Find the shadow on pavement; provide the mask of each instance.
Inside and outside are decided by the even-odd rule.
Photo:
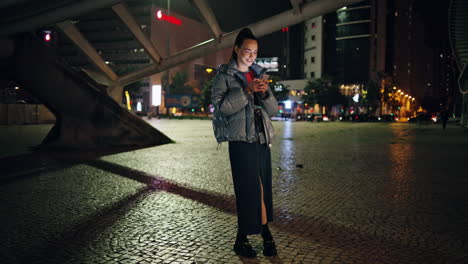
[[[108,228],[112,226],[115,222],[126,214],[136,204],[144,199],[154,191],[150,188],[146,187],[141,189],[137,192],[102,210],[96,212],[92,215],[83,219],[80,223],[68,229],[64,230],[62,234],[58,235],[59,239],[48,243],[41,248],[31,249],[30,254],[21,259],[21,263],[55,263],[59,264],[68,262],[72,256],[79,257],[76,255],[81,253],[85,249],[102,233]]]
[[[82,163],[83,161],[96,159],[102,156],[110,155],[125,152],[141,149],[146,147],[126,147],[124,148],[114,148],[95,150],[82,150],[78,151],[74,150],[53,151],[47,150],[37,150],[31,153],[21,154],[19,155],[0,158],[0,166],[1,170],[0,177],[0,186],[28,178],[34,177],[43,172],[48,172],[69,167],[76,164]]]
[[[152,175],[127,167],[113,163],[101,160],[93,160],[85,162],[87,165],[119,175],[146,184],[155,191],[164,191],[178,195],[191,200],[197,201],[231,214],[235,214],[236,213],[234,197],[228,197],[219,194],[206,192],[206,191],[197,190],[185,187],[162,177]]]
[[[381,235],[365,233],[355,229],[366,230],[365,226],[352,228],[333,223],[322,217],[317,217],[292,213],[280,208],[275,209],[276,220],[271,225],[280,232],[287,232],[299,239],[320,246],[309,250],[330,250],[337,249],[355,257],[357,262],[363,259],[367,259],[368,263],[392,263],[396,260],[400,263],[431,263],[435,260],[443,260],[447,263],[455,263],[457,256],[451,256],[435,249],[419,247],[405,243],[396,239],[386,238]],[[73,232],[64,231],[59,240],[50,242],[45,249],[26,257],[23,263],[31,263],[28,261],[48,258],[47,263],[64,263],[65,252],[80,252],[80,249],[85,248],[101,233],[122,217],[137,203],[145,199],[147,195],[157,191],[165,191],[208,205],[226,213],[232,214],[236,213],[234,197],[189,188],[159,176],[151,175],[129,167],[97,159],[88,159],[81,161],[76,160],[79,155],[75,157],[75,163],[81,163],[131,179],[148,185],[136,193],[107,208],[97,212],[69,230],[73,230]],[[282,263],[281,257],[267,259],[272,263]],[[66,160],[71,157],[67,156]]]
[[[369,256],[370,263],[385,262],[391,263],[396,259],[402,260],[401,263],[424,263],[429,262],[435,259],[450,259],[451,257],[434,249],[426,248],[419,248],[376,235],[365,234],[354,229],[332,223],[323,218],[291,213],[278,207],[275,211],[276,220],[271,224],[279,230],[291,233],[300,238],[320,244],[326,247],[343,249],[348,252],[355,252],[356,255],[364,254]],[[230,214],[236,214],[234,197],[217,194],[182,186],[174,182],[159,176],[152,175],[127,167],[106,161],[98,160],[87,161],[88,165],[135,180],[148,185],[152,189],[156,191],[164,191],[179,195],[186,198],[200,202]],[[279,257],[269,260],[273,263],[283,263]],[[377,247],[378,251],[372,252],[369,249],[375,250]]]

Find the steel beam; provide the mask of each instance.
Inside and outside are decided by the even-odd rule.
[[[117,80],[119,78],[116,74],[105,62],[102,58],[76,27],[69,21],[65,21],[57,24],[57,25],[74,44],[89,58],[91,62],[95,64],[101,71],[105,73],[108,78],[113,81]]]
[[[11,35],[17,33],[25,32],[49,25],[88,13],[94,10],[114,5],[117,3],[122,2],[122,0],[89,0],[85,1],[78,1],[73,4],[67,5],[63,7],[51,10],[51,11],[30,17],[28,17],[20,21],[16,21],[0,25],[0,36],[5,35]]]
[[[220,28],[215,16],[212,10],[208,4],[206,0],[191,0],[192,5],[193,5],[198,9],[204,20],[209,27],[212,33],[213,37],[218,41],[223,33]]]
[[[12,6],[22,4],[28,1],[29,0],[2,0],[0,3],[0,8],[3,8]]]
[[[219,42],[214,39],[212,39],[175,54],[158,64],[153,64],[120,77],[117,81],[118,84],[124,86],[173,67],[193,60],[226,48],[232,47],[236,36],[240,29],[223,35]],[[255,23],[248,26],[258,38],[269,34],[287,26],[290,26],[301,22],[307,19],[319,16],[336,10],[344,6],[361,2],[362,0],[318,0],[302,5],[302,12],[295,14],[293,10],[289,10],[261,21]]]
[[[143,47],[153,60],[158,63],[161,61],[161,57],[152,43],[145,35],[141,29],[139,25],[128,9],[126,5],[122,3],[113,6],[112,8],[114,12],[115,12],[128,28]]]
[[[290,0],[290,2],[293,8],[295,14],[300,13],[301,11],[301,5],[303,4],[303,0]]]

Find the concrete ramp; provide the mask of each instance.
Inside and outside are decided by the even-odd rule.
[[[100,87],[82,76],[67,65],[61,62],[54,49],[45,45],[31,36],[26,36],[15,40],[13,54],[7,58],[6,69],[8,76],[46,105],[56,116],[57,122],[39,147],[73,149],[84,149],[135,146],[152,146],[171,143],[171,139],[144,121],[115,102],[105,91],[105,87]]]

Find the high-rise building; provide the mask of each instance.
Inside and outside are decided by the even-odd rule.
[[[367,82],[369,78],[370,51],[371,25],[371,5],[369,0],[352,5],[343,7],[333,13],[328,14],[324,16],[324,74],[331,76],[343,84],[363,84]]]
[[[402,90],[414,96],[418,104],[423,106],[428,112],[438,112],[443,105],[453,103],[455,82],[454,67],[448,36],[448,20],[447,16],[448,2],[444,1],[429,2],[420,0],[397,0],[388,2],[388,14],[389,32],[393,37],[388,39],[389,51],[387,59],[391,66],[388,70],[397,86]]]
[[[304,26],[304,79],[310,79],[321,78],[322,76],[323,53],[322,44],[323,30],[322,15],[305,21]]]

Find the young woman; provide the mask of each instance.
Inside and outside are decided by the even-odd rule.
[[[229,154],[236,201],[238,221],[238,231],[234,246],[234,250],[237,255],[252,258],[256,257],[256,253],[251,246],[246,235],[261,234],[263,239],[263,254],[268,257],[277,255],[276,247],[268,225],[273,219],[272,192],[272,178],[270,145],[273,137],[273,128],[269,117],[276,113],[278,104],[268,85],[268,78],[264,75],[265,69],[254,63],[258,53],[258,41],[248,28],[244,28],[238,33],[234,46],[231,59],[228,64],[220,66],[212,87],[212,102],[215,109],[213,123],[216,138],[218,142],[229,141]]]

